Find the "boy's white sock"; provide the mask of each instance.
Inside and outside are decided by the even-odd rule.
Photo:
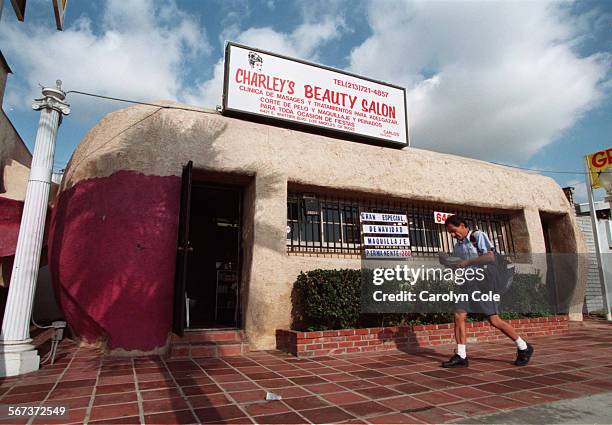
[[[525,341],[520,337],[517,337],[519,338],[515,340],[516,345],[519,350],[523,350],[527,349],[527,345]]]
[[[461,358],[465,359],[467,355],[466,354],[466,345],[464,344],[457,344],[457,353]]]

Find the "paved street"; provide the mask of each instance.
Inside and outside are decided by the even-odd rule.
[[[475,418],[469,418],[455,421],[455,423],[486,424],[606,424],[612,423],[612,392],[605,393],[572,399],[564,400],[487,415]]]
[[[94,349],[80,348],[70,340],[63,341],[57,363],[26,376],[5,379],[0,386],[0,405],[24,403],[69,406],[69,417],[55,420],[55,423],[289,423],[414,423],[471,422],[490,423],[494,418],[503,421],[519,418],[518,423],[572,422],[571,418],[550,407],[552,402],[594,395],[609,397],[612,386],[612,327],[604,322],[573,326],[568,335],[531,339],[537,353],[528,367],[518,368],[512,364],[515,353],[514,345],[509,342],[473,345],[468,348],[471,361],[470,369],[448,370],[439,368],[439,362],[447,358],[453,347],[445,346],[408,353],[393,351],[299,360],[279,352],[256,352],[245,356],[183,360],[170,360],[157,356],[135,358],[103,357]],[[282,396],[280,401],[265,401],[266,389]],[[520,416],[505,413],[511,410],[541,406],[535,410],[519,410],[515,412],[531,412]],[[38,417],[32,423],[49,423],[51,419]],[[4,422],[27,422],[29,418],[11,419]],[[600,407],[589,408],[580,402],[586,410],[596,410]],[[595,398],[588,402],[600,406]]]

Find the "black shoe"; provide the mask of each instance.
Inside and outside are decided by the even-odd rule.
[[[518,349],[517,352],[517,357],[515,361],[515,365],[518,366],[524,366],[528,364],[532,355],[534,351],[534,349],[528,342],[527,344],[527,348],[523,350]]]
[[[442,367],[447,368],[454,368],[467,367],[469,366],[469,362],[467,357],[465,358],[460,357],[458,354],[454,354],[450,359],[449,361],[446,361],[442,363]]]

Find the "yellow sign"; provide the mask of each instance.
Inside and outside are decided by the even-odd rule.
[[[592,186],[593,189],[599,188],[603,187],[602,183],[600,179],[602,172],[612,173],[612,148],[608,148],[608,149],[597,152],[591,154],[586,156],[590,174]]]

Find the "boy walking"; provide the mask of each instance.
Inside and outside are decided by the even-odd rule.
[[[448,368],[469,367],[469,362],[466,352],[466,334],[465,325],[467,313],[480,313],[485,315],[490,324],[501,331],[516,343],[517,349],[517,356],[514,365],[521,366],[527,365],[534,351],[533,347],[522,339],[511,325],[499,317],[498,304],[494,301],[474,301],[457,303],[454,312],[455,337],[457,344],[456,352],[449,360],[442,363],[442,367]],[[458,215],[452,215],[445,222],[446,230],[457,240],[453,250],[453,255],[463,260],[457,266],[461,268],[493,267],[495,260],[495,255],[493,245],[486,234],[481,231],[473,231],[468,228],[464,218]],[[479,288],[466,282],[463,289],[470,293]]]

